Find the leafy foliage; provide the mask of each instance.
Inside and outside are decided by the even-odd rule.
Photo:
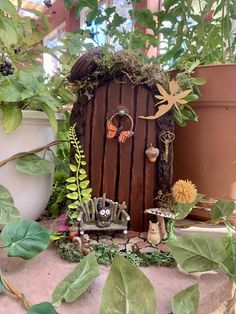
[[[172,304],[173,314],[197,314],[199,301],[199,284],[195,284],[195,285],[189,287],[179,292],[174,296],[172,300]]]
[[[226,257],[226,253],[224,248],[222,244],[218,240],[208,236],[209,235],[194,234],[183,236],[178,238],[167,242],[171,252],[179,265],[187,272],[201,272],[219,268],[221,264],[222,264]]]
[[[53,304],[60,305],[61,301],[65,300],[67,303],[72,302],[88,289],[93,279],[99,275],[99,271],[98,266],[94,252],[92,252],[83,259],[76,267],[73,272],[72,272],[58,285],[54,291],[52,296]]]
[[[235,202],[230,200],[220,200],[216,202],[211,209],[211,217],[214,219],[218,219],[222,218],[224,219],[228,217],[228,216],[232,214],[236,207]]]
[[[201,194],[198,194],[194,202],[189,204],[174,204],[172,208],[174,212],[176,215],[176,219],[179,220],[183,219],[188,216],[188,215],[191,211],[194,206],[205,196]]]
[[[87,174],[84,166],[86,165],[84,152],[77,137],[75,129],[75,125],[70,128],[69,133],[69,137],[71,145],[75,150],[74,158],[75,158],[76,165],[70,163],[70,169],[73,175],[67,179],[67,184],[66,188],[71,192],[67,194],[67,197],[74,201],[69,206],[70,209],[77,208],[79,204],[82,204],[90,199],[91,199],[91,195],[92,189],[88,187],[90,182],[87,178]]]
[[[30,259],[32,258],[47,248],[50,239],[51,231],[48,229],[43,227],[35,221],[27,220],[20,220],[18,221],[9,223],[5,225],[0,236],[0,238],[7,249],[8,256],[16,256],[20,257],[24,259]]]
[[[27,314],[46,314],[44,313],[51,314],[57,314],[57,313],[54,308],[52,304],[48,302],[44,302],[42,303],[33,305],[27,312]]]
[[[30,154],[32,155],[27,155],[16,160],[16,168],[17,170],[30,175],[42,175],[50,173],[53,171],[54,167],[53,163],[45,159],[41,158],[38,155],[34,154]]]
[[[6,224],[12,221],[20,219],[20,213],[18,209],[14,206],[14,202],[12,197],[10,193],[6,188],[1,185],[0,186],[0,224]]]
[[[121,256],[116,255],[114,259],[107,279],[105,285],[103,289],[100,310],[100,314],[111,313],[128,313],[143,313],[156,314],[156,298],[155,291],[153,287],[147,277],[136,267],[132,265]],[[137,287],[141,282],[145,289],[137,289]]]

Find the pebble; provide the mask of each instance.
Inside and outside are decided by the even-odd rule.
[[[137,249],[142,249],[150,246],[150,244],[149,243],[145,241],[141,241],[141,242],[136,243],[136,246],[139,248]]]
[[[138,237],[134,237],[129,239],[129,243],[134,244],[138,243],[139,242],[143,242],[144,240]]]
[[[150,246],[145,248],[140,249],[140,253],[152,253],[158,250],[155,249],[157,248],[151,247]]]

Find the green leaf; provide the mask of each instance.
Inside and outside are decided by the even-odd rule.
[[[2,116],[2,120],[4,131],[7,133],[9,133],[15,130],[20,124],[22,120],[22,112],[21,110],[16,104],[12,103],[7,105],[2,106],[2,111],[3,115]]]
[[[223,260],[224,269],[227,273],[230,278],[236,283],[236,236],[235,234],[231,236],[228,235],[221,238],[220,239],[221,242],[225,248],[226,252],[226,257],[224,261]]]
[[[83,169],[81,169],[79,170],[80,174],[81,174],[85,175],[86,173],[87,172]]]
[[[95,252],[92,252],[83,259],[75,268],[56,288],[53,293],[52,298],[52,303],[55,305],[60,305],[63,300],[69,303],[75,300],[89,288],[91,284],[95,277],[99,276],[99,270],[97,261],[95,256]]]
[[[81,161],[81,165],[84,165],[82,166],[86,165],[86,162],[85,161]]]
[[[87,176],[87,174],[83,174],[79,176],[79,180],[81,181],[85,179]]]
[[[69,165],[71,171],[74,172],[78,171],[77,170],[77,167],[75,165],[71,164],[70,163],[70,167]]]
[[[197,85],[205,85],[207,81],[205,78],[201,77],[196,77],[198,78],[194,78],[194,83]]]
[[[81,191],[81,194],[86,197],[89,196],[92,191],[92,189],[90,188],[86,189],[85,189]]]
[[[172,207],[174,208],[172,208],[176,216],[176,219],[179,220],[184,219],[190,213],[192,209],[204,196],[203,194],[198,194],[195,201],[193,203],[187,204],[177,204]]]
[[[21,93],[17,88],[17,87],[13,85],[10,85],[6,86],[0,86],[0,101],[7,102],[17,102],[21,100]]]
[[[172,302],[172,306],[173,314],[197,314],[199,303],[199,284],[195,284],[179,292],[173,297]]]
[[[42,175],[50,173],[53,171],[54,167],[53,163],[45,159],[40,158],[39,156],[34,154],[31,154],[17,159],[16,162],[16,168],[17,170],[27,174],[34,175]]]
[[[18,219],[20,219],[20,213],[18,209],[14,206],[14,202],[12,197],[10,193],[6,188],[1,185],[0,186],[0,224],[5,224],[9,223]]]
[[[41,107],[48,117],[50,123],[56,134],[57,132],[58,127],[56,118],[55,114],[55,110],[51,109],[50,107],[45,104],[41,104]]]
[[[235,209],[235,202],[230,200],[225,200],[221,199],[216,202],[211,209],[211,216],[213,219],[226,218],[232,214]]]
[[[76,181],[76,177],[71,177],[69,178],[68,179],[67,177],[66,182],[71,183],[77,182]]]
[[[74,192],[67,194],[67,197],[70,199],[77,200],[79,195],[78,194],[77,192]]]
[[[135,266],[131,265],[125,258],[119,255],[116,255],[113,261],[109,274],[102,292],[102,296],[100,310],[100,314],[123,314],[140,313],[155,314],[157,313],[156,296],[155,291],[151,283],[147,277]],[[142,289],[140,285],[142,285]]]
[[[63,0],[65,6],[67,10],[71,10],[75,3],[75,0]]]
[[[6,288],[3,280],[1,270],[0,273],[0,294],[4,291],[5,291]]]
[[[207,235],[201,235],[194,234],[186,236],[182,236],[176,239],[167,241],[168,246],[170,250],[177,262],[185,271],[190,272],[201,272],[215,269],[219,268],[219,264],[220,264],[225,260],[226,256],[225,250],[223,246],[218,239],[212,238]]]
[[[13,45],[16,45],[17,43],[17,30],[14,23],[13,19],[11,19],[2,15],[0,15],[0,39],[4,44],[6,47],[10,48],[12,44]]]
[[[78,202],[76,202],[78,201],[74,202],[70,204],[69,204],[68,208],[71,209],[77,209],[78,207]]]
[[[71,191],[76,191],[77,189],[77,185],[75,184],[68,184],[70,185],[66,185],[66,188]]]
[[[83,189],[86,189],[90,182],[88,181],[90,180],[86,180],[80,183],[80,187]],[[91,193],[90,191],[89,193]]]
[[[11,2],[12,1],[6,0],[1,0],[0,10],[4,11],[6,13],[11,16],[15,17],[17,15],[17,11],[15,7]]]
[[[30,259],[32,258],[47,248],[50,238],[51,234],[51,230],[41,226],[41,225],[34,221],[28,220],[19,220],[21,221],[12,222],[4,226],[0,238],[5,246],[7,246],[7,250],[8,256],[16,256],[20,257],[24,259]]]
[[[27,314],[58,314],[52,304],[48,302],[44,302],[42,303],[33,305],[27,312]]]

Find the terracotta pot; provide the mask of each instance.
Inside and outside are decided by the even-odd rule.
[[[202,95],[199,100],[192,105],[199,115],[199,122],[188,122],[186,128],[176,127],[176,139],[174,145],[174,179],[178,180],[179,178],[192,180],[198,188],[199,192],[216,199],[223,198],[227,198],[236,199],[236,64],[229,65],[215,65],[198,67],[195,72],[197,76],[207,78],[207,83],[200,87]]]

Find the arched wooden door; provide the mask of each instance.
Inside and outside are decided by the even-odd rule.
[[[153,206],[153,200],[159,188],[160,182],[158,174],[158,169],[163,172],[159,162],[163,165],[162,161],[151,163],[146,158],[145,151],[150,143],[160,147],[158,135],[163,127],[155,121],[140,119],[139,116],[144,116],[153,115],[155,110],[154,102],[154,98],[151,92],[142,85],[135,85],[126,77],[120,78],[114,80],[105,82],[94,91],[94,97],[88,102],[79,101],[72,113],[72,123],[77,122],[77,131],[80,139],[85,148],[88,171],[93,191],[93,196],[101,196],[105,191],[108,198],[120,202],[126,201],[127,209],[131,217],[130,229],[135,230],[142,230],[148,221],[144,214],[144,210]],[[108,139],[106,135],[106,125],[107,121],[116,111],[119,105],[125,106],[128,110],[134,122],[134,135],[123,144],[118,143],[117,139]],[[164,181],[170,181],[171,177],[165,177]],[[167,170],[167,176],[171,172]]]

